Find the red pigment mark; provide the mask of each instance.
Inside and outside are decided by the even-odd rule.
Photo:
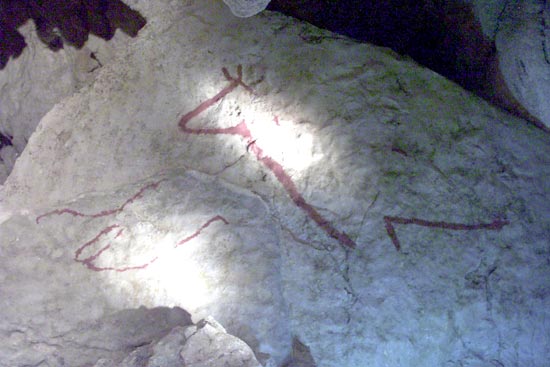
[[[95,265],[94,262],[100,255],[111,247],[110,243],[102,248],[94,254],[88,257],[83,259],[79,259],[80,256],[83,250],[88,247],[93,245],[100,240],[101,237],[107,234],[113,230],[120,227],[119,225],[112,225],[102,230],[98,235],[91,240],[87,242],[75,251],[74,261],[81,263],[89,269],[96,272],[112,270],[112,271],[121,272],[132,270],[144,269],[158,259],[156,257],[145,263],[141,265],[122,267],[100,267]],[[114,238],[120,237],[124,229],[120,229]]]
[[[454,230],[478,230],[482,229],[491,230],[500,230],[504,226],[509,224],[509,221],[497,219],[490,223],[467,224],[453,223],[438,221],[434,222],[416,218],[408,218],[384,216],[385,228],[397,251],[399,251],[401,247],[393,223],[406,225],[413,224],[426,227],[447,229]]]
[[[230,224],[229,223],[225,218],[219,215],[217,215],[209,220],[204,224],[195,232],[191,235],[183,239],[177,243],[174,247],[176,248],[186,243],[196,237],[201,233],[201,231],[207,227],[215,221],[221,221],[226,225]]]
[[[148,261],[140,265],[121,267],[98,267],[94,262],[106,251],[111,248],[111,243],[109,243],[90,256],[82,259],[81,257],[82,253],[85,249],[98,243],[101,239],[112,231],[118,229],[114,237],[115,239],[121,237],[124,231],[118,223],[105,228],[97,234],[94,238],[78,248],[75,252],[74,260],[82,264],[91,270],[96,272],[105,271],[125,272],[131,270],[138,270],[147,268],[151,264],[159,258],[155,257]],[[151,189],[156,189],[165,179],[163,179],[147,185],[141,188],[138,192],[123,203],[120,207],[103,211],[93,214],[85,214],[69,208],[55,210],[41,215],[36,218],[37,224],[43,218],[52,215],[56,215],[69,214],[75,217],[84,217],[97,218],[116,214],[122,212],[127,205],[143,197],[145,191]],[[191,235],[180,241],[174,246],[175,248],[195,238],[207,227],[215,221],[221,221],[226,225],[230,223],[224,217],[217,215],[210,219]]]
[[[48,216],[55,215],[69,214],[75,217],[85,217],[96,218],[111,215],[122,212],[127,205],[132,203],[138,199],[142,197],[145,191],[151,189],[156,189],[160,183],[165,179],[149,184],[140,189],[137,193],[123,203],[120,207],[112,209],[102,211],[98,213],[90,214],[85,214],[69,208],[59,209],[54,210],[41,215],[36,218],[37,225],[40,221],[40,220]]]
[[[89,269],[96,272],[105,271],[109,271],[124,272],[132,270],[139,270],[147,268],[148,266],[156,261],[159,257],[154,257],[150,260],[140,265],[121,267],[101,267],[94,264],[95,261],[107,250],[112,247],[110,243],[100,249],[92,255],[84,259],[80,259],[82,252],[87,248],[99,242],[101,238],[116,229],[121,227],[118,225],[112,225],[105,228],[91,240],[87,242],[76,250],[74,258],[75,261],[81,263]],[[195,232],[193,234],[178,242],[174,247],[175,248],[195,238],[207,227],[215,221],[222,221],[225,225],[230,224],[223,216],[218,215],[210,219]],[[123,232],[123,229],[119,229],[115,236],[116,239],[121,236]]]
[[[321,228],[331,237],[337,240],[345,247],[354,248],[357,244],[344,232],[340,232],[313,207],[309,204],[299,192],[291,177],[285,171],[283,166],[269,156],[263,154],[263,150],[256,144],[256,140],[252,135],[245,120],[234,126],[226,128],[191,128],[187,127],[189,121],[216,103],[239,86],[243,86],[248,92],[253,93],[252,88],[245,84],[242,80],[242,65],[237,66],[237,78],[231,77],[226,68],[222,69],[223,74],[230,84],[213,97],[201,103],[196,108],[182,116],[179,122],[179,126],[183,132],[191,134],[207,134],[214,135],[223,134],[240,136],[245,139],[248,148],[262,164],[272,171],[275,176],[285,189],[295,204],[301,209]],[[274,117],[274,122],[279,125],[278,117]]]
[[[222,71],[225,77],[230,83],[230,84],[213,97],[203,102],[193,110],[182,117],[180,121],[180,127],[184,128],[181,121],[188,121],[201,113],[210,107],[215,104],[223,98],[230,93],[240,85],[246,90],[251,93],[254,93],[251,87],[245,84],[242,80],[242,65],[238,65],[237,70],[237,78],[233,78],[225,67],[222,68]]]
[[[397,153],[407,157],[408,156],[407,152],[400,148],[396,147],[392,147],[391,150],[392,152],[396,152]]]

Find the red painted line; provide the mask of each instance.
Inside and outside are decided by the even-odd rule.
[[[191,235],[185,238],[178,242],[175,246],[176,248],[183,244],[187,243],[189,241],[198,236],[202,231],[204,229],[214,222],[217,221],[221,221],[226,225],[230,224],[229,223],[225,218],[219,215],[217,215],[209,220],[204,224],[195,232]]]
[[[225,67],[221,69],[225,77],[230,83],[227,87],[224,88],[218,93],[213,97],[208,99],[200,104],[194,109],[183,116],[180,120],[179,126],[183,129],[184,132],[187,132],[185,126],[188,121],[197,116],[204,111],[221,100],[239,86],[241,86],[250,93],[254,93],[251,87],[245,84],[242,80],[242,65],[238,65],[237,70],[238,78],[233,78]]]
[[[408,156],[407,152],[400,148],[396,147],[392,147],[391,150],[392,152],[396,152],[397,153],[407,157]]]
[[[140,265],[120,267],[101,267],[96,265],[95,262],[104,252],[112,248],[112,244],[110,242],[88,257],[82,259],[82,254],[85,249],[99,243],[103,237],[107,235],[114,230],[118,229],[118,231],[114,236],[115,239],[123,236],[124,229],[118,224],[114,224],[106,227],[102,230],[93,238],[81,246],[75,251],[74,256],[75,261],[84,265],[90,270],[97,272],[104,271],[126,272],[132,270],[138,270],[145,269],[159,258],[155,257],[148,261]],[[119,207],[92,214],[87,214],[68,208],[55,210],[41,215],[36,218],[36,222],[39,223],[41,219],[51,215],[56,215],[69,214],[76,217],[84,217],[97,218],[116,214],[123,211],[126,206],[143,197],[144,193],[148,190],[157,188],[161,182],[167,179],[163,179],[147,185],[143,187],[135,194],[127,200]],[[202,231],[216,221],[221,221],[226,225],[230,223],[223,217],[218,215],[211,218],[194,233],[178,243],[173,247],[177,247],[199,236]]]
[[[191,128],[187,127],[189,121],[204,111],[218,102],[238,86],[243,86],[248,92],[253,93],[252,89],[242,81],[242,69],[240,65],[237,70],[238,74],[237,78],[231,77],[226,68],[222,69],[224,76],[231,83],[213,97],[208,99],[200,104],[196,108],[182,116],[179,122],[179,126],[184,133],[193,134],[216,135],[221,134],[242,136],[244,139],[248,149],[255,155],[257,159],[272,172],[285,189],[295,205],[301,209],[322,229],[332,238],[336,239],[342,245],[353,249],[357,244],[344,232],[340,232],[313,207],[305,199],[299,192],[291,177],[287,174],[282,165],[270,157],[265,155],[263,151],[257,144],[245,120],[232,127],[226,128]],[[273,121],[279,126],[279,121],[276,115]]]
[[[94,262],[96,260],[107,250],[112,247],[110,243],[103,247],[92,255],[83,259],[79,259],[84,249],[95,244],[97,242],[104,236],[111,232],[113,230],[120,227],[119,225],[111,225],[102,230],[102,231],[91,240],[87,242],[75,251],[74,261],[81,263],[89,269],[96,272],[105,271],[110,270],[118,272],[126,272],[124,271],[144,269],[158,259],[156,257],[149,261],[141,265],[124,267],[117,268],[115,267],[100,267],[95,265]],[[117,238],[122,235],[123,229],[120,229],[114,238]]]
[[[263,155],[263,151],[254,143],[251,147],[252,152],[256,155],[257,159],[273,172],[273,173],[285,189],[295,204],[297,206],[301,209],[321,228],[330,236],[346,247],[352,248],[356,247],[356,243],[344,232],[340,232],[313,207],[305,199],[299,192],[290,176],[287,174],[282,165],[270,157]]]
[[[67,214],[71,215],[75,217],[84,217],[95,218],[107,216],[119,213],[123,211],[126,206],[132,203],[143,196],[144,192],[148,190],[156,189],[162,181],[166,180],[164,179],[157,182],[152,183],[147,185],[142,188],[134,195],[127,200],[120,206],[116,208],[101,211],[101,212],[89,214],[83,213],[69,208],[59,209],[54,210],[43,214],[36,218],[37,225],[43,218],[54,215],[58,215]]]
[[[454,230],[468,230],[466,231],[486,229],[487,230],[501,230],[504,226],[509,224],[509,221],[497,219],[490,223],[481,223],[471,224],[453,223],[441,221],[429,221],[417,218],[406,218],[400,217],[384,216],[385,228],[397,251],[399,251],[401,247],[400,242],[395,231],[393,223],[405,225],[413,224],[430,228],[438,228]]]
[[[105,228],[101,231],[91,240],[87,242],[76,250],[75,253],[74,260],[84,265],[90,270],[97,272],[106,271],[124,272],[134,270],[141,270],[146,268],[157,260],[158,260],[158,256],[140,265],[120,267],[103,267],[97,266],[94,262],[106,251],[113,246],[110,242],[91,255],[85,258],[81,258],[82,252],[87,248],[99,242],[101,238],[108,234],[112,231],[121,227],[118,225],[112,225]],[[218,215],[211,218],[195,232],[191,235],[180,241],[173,247],[176,248],[185,243],[186,243],[200,235],[202,231],[216,221],[221,221],[228,226],[229,222],[223,217]],[[117,238],[121,236],[124,229],[120,229],[114,237]]]
[[[112,225],[105,228],[101,231],[91,240],[87,242],[75,251],[75,257],[74,257],[76,261],[80,261],[78,259],[83,250],[88,247],[92,245],[99,240],[99,238],[107,234],[113,230],[113,229],[121,227],[118,225]]]

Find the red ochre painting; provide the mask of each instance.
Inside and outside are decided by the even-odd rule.
[[[226,128],[188,128],[188,123],[203,112],[220,101],[240,86],[248,93],[253,93],[253,89],[242,81],[242,66],[238,64],[236,77],[232,76],[226,68],[222,67],[222,73],[229,84],[214,96],[201,103],[193,110],[183,115],[179,122],[179,126],[184,133],[203,135],[237,135],[243,138],[247,147],[247,151],[251,151],[260,162],[274,174],[277,179],[285,189],[295,205],[301,209],[329,236],[337,241],[346,248],[356,248],[356,243],[346,233],[337,229],[310,204],[305,199],[299,192],[294,182],[282,165],[269,156],[265,154],[248,127],[247,123],[244,119],[237,125]],[[476,230],[480,229],[499,230],[509,222],[501,220],[496,220],[488,224],[480,223],[469,225],[444,222],[434,222],[416,218],[407,218],[384,216],[386,231],[397,251],[401,248],[393,223],[408,225],[413,224],[428,227],[455,230]],[[391,149],[407,156],[406,151]],[[279,125],[278,119],[275,115],[274,120],[275,124]]]
[[[388,235],[392,241],[397,251],[401,250],[401,245],[397,235],[393,224],[411,225],[410,224],[432,228],[438,228],[452,230],[470,231],[483,229],[488,230],[499,230],[509,223],[507,220],[497,219],[489,223],[479,223],[471,224],[453,223],[441,221],[432,221],[416,218],[406,218],[400,217],[384,216],[385,227]]]
[[[112,249],[112,243],[108,242],[108,236],[114,231],[114,239],[120,238],[125,235],[125,229],[119,224],[112,224],[102,229],[95,237],[78,247],[74,254],[74,260],[83,265],[90,270],[98,272],[103,271],[107,271],[124,272],[132,270],[139,270],[144,269],[156,261],[159,257],[153,257],[147,261],[137,265],[116,267],[96,265],[97,261],[107,250]],[[97,213],[88,214],[68,208],[54,210],[41,215],[36,218],[37,225],[42,220],[50,216],[67,214],[75,217],[92,218],[108,217],[120,213],[129,205],[143,197],[147,191],[155,190],[165,180],[161,180],[144,186],[135,194],[118,207],[101,211]],[[226,225],[230,223],[221,215],[215,215],[209,219],[192,233],[174,244],[174,249],[192,240],[197,237],[208,227],[218,220]],[[98,249],[87,257],[83,257],[83,252],[90,248]]]
[[[182,116],[179,122],[179,126],[184,133],[202,135],[236,135],[242,137],[246,146],[248,151],[252,152],[258,161],[271,171],[284,188],[296,206],[305,212],[327,235],[336,240],[343,246],[349,248],[354,248],[357,244],[346,233],[335,228],[331,222],[326,219],[310,204],[305,199],[298,190],[294,182],[282,165],[271,157],[265,154],[263,150],[257,143],[256,139],[251,132],[245,119],[238,124],[234,126],[226,128],[194,128],[188,127],[188,123],[193,119],[209,108],[217,103],[230,93],[240,86],[249,93],[253,93],[253,89],[242,81],[242,65],[237,66],[237,77],[231,76],[228,70],[224,67],[222,71],[229,84],[214,96],[199,104],[196,108]],[[275,124],[278,125],[278,118],[274,117]]]
[[[333,224],[325,218],[302,196],[293,180],[282,165],[264,152],[253,135],[245,119],[235,126],[224,128],[195,128],[187,126],[190,121],[219,102],[226,96],[241,86],[247,93],[253,93],[253,89],[243,81],[242,66],[238,65],[236,77],[232,76],[226,68],[222,68],[222,73],[229,84],[214,96],[206,100],[189,112],[184,114],[179,121],[179,127],[183,133],[198,135],[232,135],[242,137],[247,151],[251,152],[259,162],[269,169],[286,191],[293,203],[299,208],[330,237],[339,242],[344,248],[351,249],[357,246],[354,240],[349,237],[346,233],[335,228]],[[113,224],[102,229],[95,237],[78,247],[74,254],[74,260],[93,271],[110,271],[123,272],[144,269],[156,261],[159,257],[153,257],[147,261],[137,265],[116,267],[103,267],[95,264],[99,257],[112,247],[111,242],[103,243],[110,236],[116,239],[125,235],[125,229],[120,224]],[[416,218],[409,218],[390,216],[383,216],[384,224],[387,233],[397,251],[402,248],[395,229],[394,224],[407,225],[414,225],[451,230],[499,230],[510,222],[498,219],[488,223],[463,224],[440,221],[432,221]],[[36,224],[48,216],[67,214],[76,217],[97,218],[111,216],[121,212],[129,205],[143,197],[146,191],[155,190],[165,180],[160,180],[143,187],[135,194],[118,207],[104,210],[97,213],[88,214],[68,208],[54,210],[41,215],[36,218]],[[215,215],[210,218],[193,233],[177,242],[174,249],[196,238],[208,227],[218,220],[226,225],[230,223],[221,215]],[[89,248],[100,248],[89,256],[83,258],[83,252]],[[279,120],[276,115],[272,121],[279,127]]]

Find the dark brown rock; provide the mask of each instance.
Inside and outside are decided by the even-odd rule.
[[[78,48],[82,47],[87,40],[90,33],[107,40],[111,39],[118,28],[132,37],[136,36],[138,32],[146,23],[145,18],[119,0],[29,0],[25,2],[21,1],[10,0],[3,2],[0,6],[0,70],[6,65],[10,57],[18,57],[26,45],[23,36],[17,31],[18,27],[30,19],[34,21],[39,38],[51,49],[56,51],[63,47],[63,43],[66,42]]]
[[[327,29],[367,42],[390,48],[401,54],[409,55],[418,62],[456,82],[471,91],[515,115],[528,120],[543,128],[543,124],[523,107],[510,92],[500,72],[495,44],[483,34],[482,27],[475,14],[472,6],[455,1],[427,0],[420,1],[410,0],[346,0],[342,1],[320,0],[272,0],[267,9],[282,12]]]

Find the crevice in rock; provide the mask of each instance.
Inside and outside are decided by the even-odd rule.
[[[550,65],[550,55],[547,44],[546,39],[547,24],[546,23],[546,11],[548,6],[548,2],[547,0],[543,0],[540,12],[541,23],[541,27],[540,31],[542,40],[541,39],[542,44],[542,48],[544,56],[545,62]]]
[[[502,5],[501,9],[497,17],[494,31],[492,37],[493,40],[496,40],[496,38],[501,29],[501,25],[503,22],[504,17],[507,11],[509,0],[505,0]]]
[[[12,145],[13,136],[11,136],[7,134],[5,135],[0,132],[0,151],[3,147],[8,146],[12,146],[13,144]],[[0,156],[0,160],[2,160],[1,158]]]

